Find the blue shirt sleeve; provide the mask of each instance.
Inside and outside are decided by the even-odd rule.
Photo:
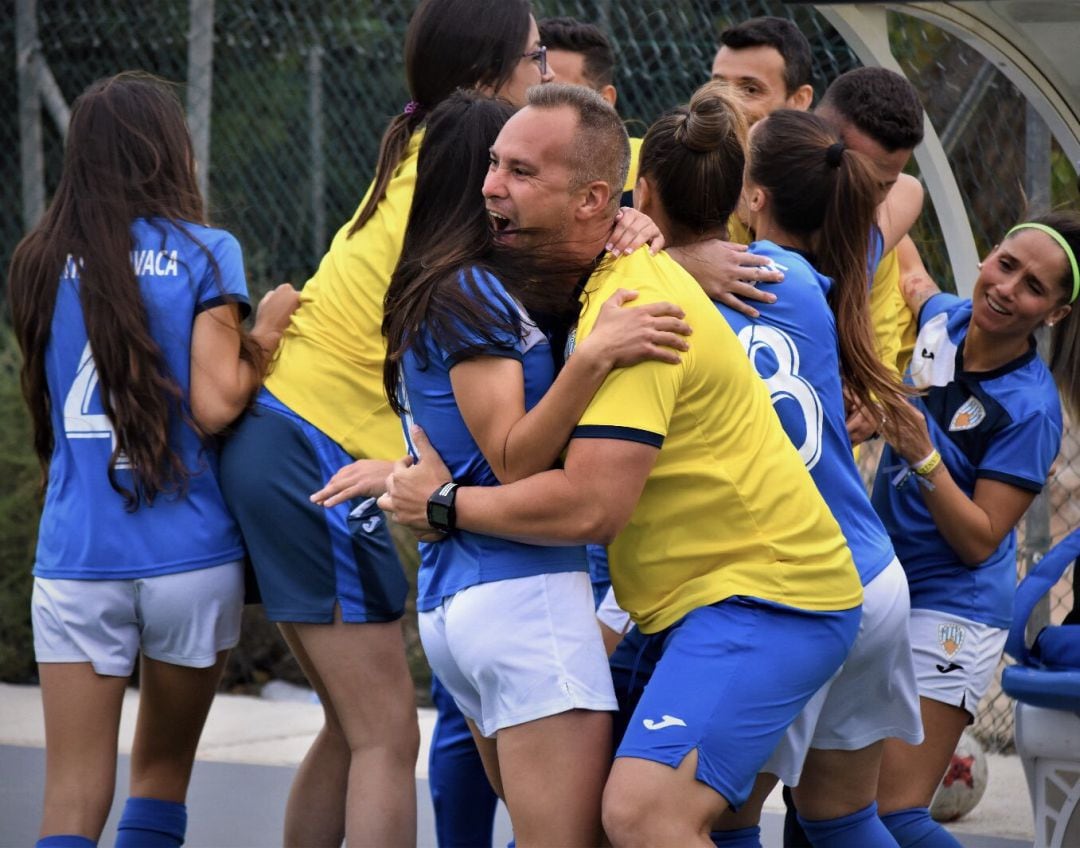
[[[239,303],[241,316],[245,317],[251,312],[241,247],[235,237],[224,231],[215,231],[215,240],[204,244],[213,257],[214,262],[203,256],[204,272],[198,282],[196,310],[200,312],[230,302]],[[200,251],[199,246],[192,244],[193,251]]]
[[[439,353],[444,364],[449,368],[466,358],[481,356],[494,356],[521,360],[520,339],[518,335],[503,328],[488,326],[482,332],[478,329],[458,323],[461,337],[453,350],[447,350],[439,343]],[[508,321],[522,321],[526,320],[517,304],[506,291],[501,282],[493,275],[483,270],[474,268],[461,273],[458,284],[469,297],[475,298],[492,314]]]
[[[997,480],[1036,493],[1040,492],[1048,477],[1051,465],[1058,454],[1061,438],[1061,425],[1042,409],[1029,416],[1011,424],[994,437],[977,469],[977,477]]]

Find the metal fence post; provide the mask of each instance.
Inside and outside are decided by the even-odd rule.
[[[45,208],[44,161],[42,142],[42,123],[38,77],[35,71],[34,55],[37,48],[38,38],[35,0],[16,0],[16,35],[15,68],[17,77],[23,226],[29,230],[40,218]]]
[[[197,180],[204,202],[209,203],[210,141],[213,74],[214,0],[189,0],[188,66],[187,81],[187,103],[188,119],[198,171]]]
[[[317,264],[326,249],[326,211],[325,207],[326,175],[324,140],[323,99],[323,50],[321,44],[313,43],[309,51],[307,64],[308,78],[309,138],[311,161],[312,252],[312,261]]]

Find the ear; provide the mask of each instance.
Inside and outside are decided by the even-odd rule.
[[[578,190],[578,201],[574,213],[576,220],[587,220],[599,215],[606,215],[612,196],[611,190],[607,182],[600,180],[593,180]]]
[[[809,110],[813,100],[814,92],[813,87],[808,84],[803,84],[793,93],[787,97],[786,102],[789,108],[804,111]]]
[[[743,223],[752,231],[757,229],[759,222],[759,217],[766,204],[768,197],[767,192],[759,186],[745,183],[740,198],[740,203],[737,210]]]
[[[597,90],[601,97],[605,100],[613,107],[616,105],[617,99],[617,91],[614,85],[608,84]]]
[[[1072,311],[1072,306],[1068,304],[1064,304],[1051,312],[1046,318],[1044,322],[1048,327],[1052,327],[1064,319]]]
[[[635,184],[633,191],[634,203],[634,208],[655,219],[655,217],[650,210],[652,207],[654,196],[653,188],[646,177],[640,176]]]
[[[751,212],[758,212],[764,207],[767,195],[765,191],[759,186],[744,183],[742,195],[746,206]]]

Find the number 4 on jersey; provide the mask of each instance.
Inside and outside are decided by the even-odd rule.
[[[80,357],[74,380],[65,400],[63,410],[65,435],[69,439],[110,439],[110,450],[115,449],[116,441],[115,431],[109,418],[103,413],[90,412],[92,399],[99,383],[98,374],[89,342],[87,342]],[[130,464],[122,453],[117,459],[116,469],[130,468]]]

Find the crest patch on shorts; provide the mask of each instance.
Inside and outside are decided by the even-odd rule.
[[[962,431],[974,429],[986,418],[986,409],[976,397],[972,396],[961,405],[952,418],[949,425],[949,431]]]
[[[938,640],[940,645],[948,657],[953,657],[963,644],[965,637],[965,630],[962,625],[951,623],[938,625]]]

